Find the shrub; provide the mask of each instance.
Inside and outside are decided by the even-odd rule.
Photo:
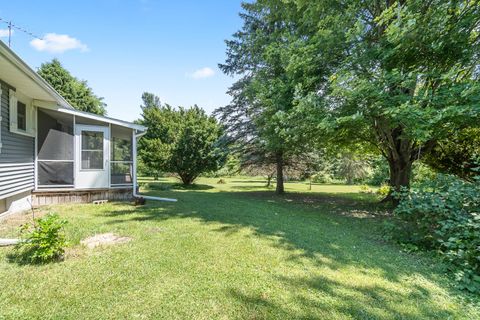
[[[61,220],[59,216],[55,214],[49,214],[42,218],[35,219],[33,224],[25,224],[21,229],[22,241],[15,247],[16,257],[24,262],[31,263],[44,263],[62,259],[64,254],[64,248],[66,244],[65,236],[63,230],[64,225],[68,222]]]
[[[400,202],[394,213],[402,220],[396,226],[396,230],[392,234],[401,242],[427,249],[436,251],[447,261],[449,266],[454,273],[460,287],[473,292],[480,292],[480,178],[476,179],[472,184],[451,176],[440,175],[434,179],[423,183],[409,192],[404,192],[400,195]]]
[[[391,188],[388,184],[382,184],[377,191],[377,195],[378,194],[383,197],[389,196]]]

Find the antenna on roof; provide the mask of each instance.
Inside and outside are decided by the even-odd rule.
[[[8,21],[0,17],[0,22],[6,23],[8,28],[8,46],[11,47],[11,40],[13,28],[24,33],[28,35],[33,38],[39,39],[41,40],[42,38],[27,30],[26,29],[12,23],[14,22],[10,21],[12,20]]]
[[[8,45],[10,49],[11,46],[11,34],[12,26],[12,22],[10,21],[8,25]]]

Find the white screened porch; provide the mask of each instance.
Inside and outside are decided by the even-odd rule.
[[[36,117],[37,129],[35,148],[35,190],[45,192],[52,191],[101,190],[117,188],[132,188],[136,179],[136,131],[142,131],[143,127],[109,118],[71,110],[53,110],[49,108],[37,107]]]

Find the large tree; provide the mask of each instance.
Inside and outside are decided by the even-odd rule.
[[[242,29],[233,35],[233,39],[227,41],[227,58],[225,63],[219,66],[227,75],[236,75],[241,78],[230,88],[229,92],[232,97],[232,103],[216,112],[227,127],[228,132],[241,152],[249,159],[260,159],[259,165],[270,165],[273,158],[276,168],[276,191],[279,195],[284,192],[284,172],[286,163],[288,159],[306,151],[304,136],[297,136],[290,134],[293,128],[291,118],[294,113],[295,83],[285,68],[288,55],[286,48],[289,42],[289,35],[290,29],[283,14],[282,6],[276,6],[274,10],[265,10],[280,3],[276,1],[258,1],[254,3],[242,3],[243,11],[240,15],[243,20]],[[251,154],[263,154],[252,158]]]
[[[298,0],[296,11],[306,13],[299,19],[300,43],[306,43],[292,50],[289,69],[299,70],[293,66],[301,65],[300,72],[319,84],[315,90],[304,94],[304,100],[315,101],[317,105],[327,111],[327,116],[317,120],[318,128],[330,134],[330,139],[336,143],[351,143],[364,142],[373,146],[387,159],[390,169],[390,183],[395,191],[409,186],[413,162],[419,159],[437,145],[439,140],[447,138],[452,131],[472,125],[478,121],[480,94],[478,61],[480,52],[480,8],[479,1],[410,0],[388,1],[314,1]],[[334,62],[329,55],[330,51],[336,57]],[[336,39],[332,42],[332,35],[337,35]]]
[[[37,73],[43,78],[58,92],[74,107],[79,110],[102,115],[106,115],[106,105],[103,101],[103,98],[96,96],[85,80],[80,80],[73,76],[72,76],[70,72],[64,68],[58,59],[53,59],[51,62],[43,63]]]
[[[181,108],[175,109],[168,105],[162,105],[158,97],[150,93],[144,93],[142,97],[144,104],[142,108],[142,118],[139,122],[149,128],[139,144],[139,153],[144,164],[153,172],[163,171],[176,174],[184,185],[191,185],[200,174],[218,170],[225,163],[227,152],[223,138],[223,130],[214,117],[207,115],[204,110],[196,106],[189,108]]]

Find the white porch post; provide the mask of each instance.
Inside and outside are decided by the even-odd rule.
[[[39,128],[38,119],[38,107],[34,106],[35,110],[34,115],[35,127],[34,148],[34,190],[38,190],[38,132]]]
[[[132,164],[133,192],[134,197],[137,193],[137,146],[137,142],[136,131],[134,128],[132,131]]]

